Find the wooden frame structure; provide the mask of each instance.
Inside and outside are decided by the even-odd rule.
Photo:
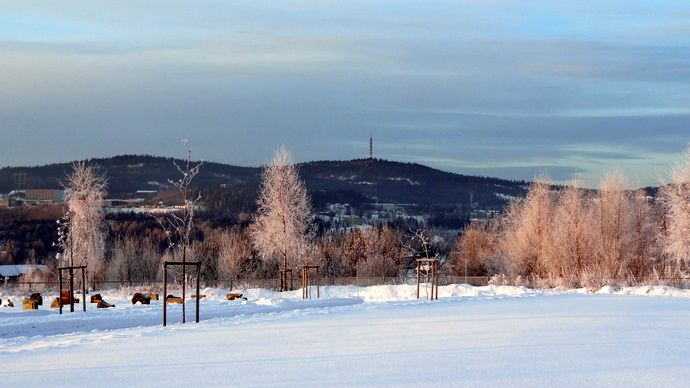
[[[284,291],[290,291],[294,289],[293,284],[293,273],[292,269],[281,269],[280,274],[280,287],[279,291],[283,292]],[[290,278],[289,276],[290,282],[290,288],[288,288],[287,279],[287,275],[289,272]]]
[[[70,312],[74,312],[74,270],[81,270],[82,278],[82,297],[83,311],[86,312],[86,278],[85,274],[87,266],[70,266],[68,267],[58,267],[59,277],[59,290],[58,294],[59,308],[59,314],[62,314],[63,306],[62,298],[63,276],[63,270],[69,270],[69,293],[68,298],[70,306]]]
[[[172,262],[166,261],[164,264],[164,280],[163,303],[163,326],[167,326],[167,306],[168,300],[167,300],[168,268],[170,266],[183,266],[184,269],[187,266],[195,266],[197,270],[196,275],[196,304],[195,313],[196,323],[200,322],[199,321],[199,298],[200,288],[199,284],[201,263],[199,262]],[[182,323],[185,323],[185,311],[183,307],[182,312]],[[185,304],[184,291],[183,291],[182,303]]]
[[[431,292],[430,299],[433,300],[438,299],[438,292],[439,264],[438,260],[434,259],[417,259],[417,299],[421,298],[420,297],[420,291],[421,273],[423,269],[423,266],[426,266],[425,283],[431,283]]]
[[[315,270],[316,276],[317,298],[320,298],[320,288],[319,267],[321,266],[316,265],[304,266],[302,269],[302,299],[311,299],[311,285],[310,274],[311,270]]]

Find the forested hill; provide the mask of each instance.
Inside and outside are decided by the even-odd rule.
[[[526,183],[492,178],[469,176],[446,172],[418,164],[395,162],[377,159],[358,159],[347,161],[323,161],[300,164],[300,172],[310,190],[353,190],[380,202],[406,203],[427,205],[434,204],[469,204],[474,201],[482,208],[491,208],[500,209],[506,202],[504,198],[524,196]]]
[[[299,164],[300,173],[316,202],[377,201],[383,203],[405,203],[425,205],[438,204],[476,205],[481,208],[500,208],[506,203],[505,198],[524,195],[526,183],[492,178],[461,175],[442,171],[418,164],[396,162],[377,159],[358,159],[347,161],[319,161]],[[181,175],[174,163],[184,166],[184,161],[178,159],[149,156],[123,155],[114,157],[86,160],[87,164],[95,164],[108,178],[108,190],[111,196],[143,190],[164,190],[170,187],[168,179],[177,180]],[[7,167],[0,169],[0,194],[19,188],[61,189],[60,183],[71,170],[71,163],[31,167]],[[261,167],[241,167],[209,162],[205,162],[194,181],[195,185],[210,187],[223,185],[253,192],[259,187]],[[17,178],[25,175],[25,181],[17,182]]]

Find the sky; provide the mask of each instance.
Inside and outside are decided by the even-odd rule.
[[[295,162],[368,158],[370,135],[375,158],[424,164],[444,171],[527,181],[544,172],[559,184],[579,176],[587,187],[596,187],[607,172],[622,169],[632,187],[657,185],[684,154],[690,139],[690,4],[682,1],[441,1],[291,1],[287,2],[212,0],[202,2],[171,0],[66,1],[0,0],[0,166],[29,166],[127,154],[186,157],[181,139],[187,139],[194,159],[244,166],[259,166],[268,162],[279,145],[291,150]]]

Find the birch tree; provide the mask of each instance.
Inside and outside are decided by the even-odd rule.
[[[243,274],[243,266],[248,259],[252,252],[251,242],[246,235],[245,231],[237,228],[233,228],[223,232],[220,237],[220,242],[218,262],[218,272],[222,280],[239,280]]]
[[[599,190],[595,199],[594,216],[597,237],[595,241],[596,269],[600,271],[599,275],[614,279],[618,277],[626,267],[625,258],[629,257],[630,243],[630,205],[626,179],[621,170],[615,170],[606,174],[600,184]]]
[[[664,212],[663,234],[662,239],[663,249],[663,253],[667,256],[675,260],[681,260],[686,261],[690,260],[690,145],[686,150],[683,160],[678,163],[671,169],[670,176],[670,183],[662,182],[659,194],[660,201],[663,206]]]
[[[462,232],[456,240],[451,259],[452,262],[451,269],[454,275],[459,276],[488,276],[493,275],[497,272],[493,260],[496,255],[496,232],[491,224],[487,221],[482,221],[474,220],[463,228]]]
[[[172,228],[178,240],[178,246],[175,250],[173,239],[169,236],[170,248],[181,257],[181,262],[185,264],[190,256],[194,256],[190,245],[192,232],[194,229],[194,214],[197,203],[201,200],[201,192],[194,196],[192,184],[194,178],[199,172],[203,162],[192,165],[191,156],[191,151],[185,138],[182,142],[187,153],[184,166],[174,162],[175,166],[182,176],[177,180],[168,180],[180,193],[184,202],[181,213],[172,213],[167,220],[169,224]],[[182,265],[182,299],[185,300],[186,294],[186,266]],[[183,302],[182,307],[182,323],[185,323],[185,305]]]
[[[300,179],[297,167],[292,162],[291,155],[284,147],[280,147],[275,153],[274,157],[270,164],[264,167],[262,174],[262,182],[257,202],[258,207],[251,234],[253,243],[257,251],[264,257],[279,257],[282,263],[280,291],[288,290],[286,272],[291,264],[297,261],[297,255],[311,240],[314,234],[311,202],[304,182]]]
[[[561,191],[555,211],[553,226],[553,250],[555,259],[551,269],[556,276],[578,280],[584,268],[589,265],[592,256],[591,227],[589,216],[589,197],[581,186],[581,180],[574,179]]]
[[[549,251],[550,235],[553,207],[553,199],[550,192],[551,182],[547,175],[538,176],[531,185],[525,199],[511,202],[503,219],[504,227],[502,244],[504,253],[508,261],[507,265],[513,275],[520,276],[534,275],[539,276],[545,276],[548,263],[550,259]]]
[[[628,264],[628,270],[631,275],[635,277],[640,277],[647,276],[652,268],[653,258],[658,255],[658,237],[659,215],[658,208],[651,203],[644,189],[640,188],[631,193],[629,200],[629,208],[631,228],[629,233],[633,251]]]
[[[104,275],[104,253],[106,228],[102,204],[106,193],[107,179],[96,171],[96,167],[92,165],[88,166],[83,161],[72,163],[73,172],[66,177],[66,182],[61,182],[65,190],[65,197],[68,209],[59,227],[62,252],[60,258],[63,263],[70,266],[86,265],[88,272],[88,280],[93,281],[102,279]]]

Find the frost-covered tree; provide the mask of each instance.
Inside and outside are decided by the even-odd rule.
[[[595,247],[595,266],[600,275],[611,279],[615,279],[622,275],[627,266],[624,260],[630,256],[632,244],[631,245],[630,198],[626,178],[621,170],[616,169],[606,174],[602,180],[593,205],[596,238],[594,239]]]
[[[578,280],[584,268],[589,265],[592,256],[591,231],[591,225],[589,209],[589,197],[582,187],[580,179],[574,179],[564,187],[560,193],[554,213],[554,220],[552,229],[553,255],[554,259],[549,271],[556,276]]]
[[[659,235],[659,214],[658,207],[653,205],[644,189],[640,188],[631,193],[629,198],[630,228],[629,232],[633,250],[632,255],[628,259],[628,272],[631,276],[638,277],[647,276],[652,271],[653,263],[653,258],[657,256],[659,251],[658,247]]]
[[[682,260],[686,261],[690,260],[690,145],[686,151],[682,160],[671,169],[670,176],[670,183],[662,182],[659,194],[659,198],[664,210],[663,234],[662,239],[664,254],[675,260]]]
[[[128,236],[126,237],[120,237],[113,242],[112,254],[109,261],[108,270],[108,279],[120,282],[121,285],[131,286],[136,277],[137,267],[136,269],[137,262],[136,241]]]
[[[523,200],[512,201],[509,205],[503,220],[504,228],[501,242],[503,254],[508,261],[507,266],[512,275],[519,276],[535,275],[539,277],[546,276],[548,267],[552,258],[550,248],[551,228],[553,208],[553,198],[551,194],[551,180],[545,175],[541,175],[530,185],[527,195]]]
[[[311,202],[304,182],[300,179],[297,167],[292,162],[290,153],[283,147],[279,147],[271,163],[264,167],[262,174],[262,182],[257,203],[258,207],[251,233],[252,240],[256,249],[264,258],[279,257],[282,263],[281,282],[280,291],[287,290],[287,280],[285,276],[285,272],[291,264],[297,262],[297,256],[311,240],[314,234]]]
[[[237,280],[241,278],[243,274],[243,266],[247,261],[252,252],[251,242],[246,234],[245,230],[241,230],[238,228],[233,228],[223,232],[220,236],[219,244],[218,267],[219,276],[221,280]]]
[[[490,276],[498,273],[498,267],[495,260],[497,247],[495,224],[488,221],[483,221],[475,220],[464,227],[460,235],[456,240],[454,248],[450,258],[451,262],[451,270],[455,276]]]
[[[106,227],[102,205],[106,193],[107,181],[104,175],[98,173],[94,165],[87,166],[85,162],[76,162],[72,164],[73,172],[67,175],[65,182],[61,182],[65,190],[65,197],[68,209],[63,220],[59,226],[61,251],[60,260],[64,265],[74,266],[83,265],[87,266],[89,281],[102,280],[104,274],[104,252]]]

